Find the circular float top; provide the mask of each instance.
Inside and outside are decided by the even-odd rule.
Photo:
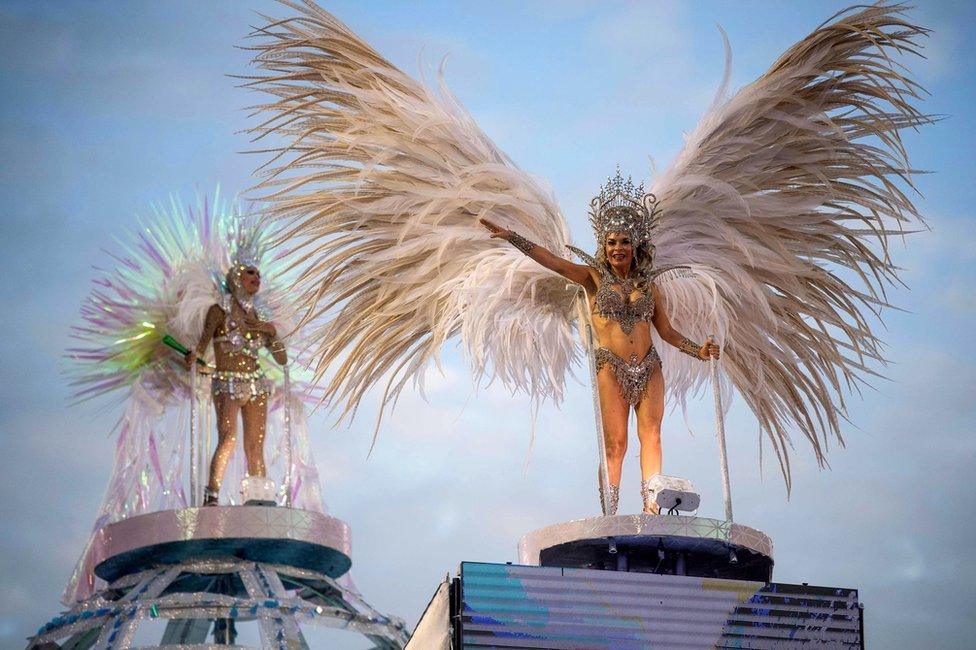
[[[162,564],[175,564],[196,557],[233,557],[259,562],[286,565],[323,573],[333,578],[343,575],[350,567],[351,538],[348,526],[340,520],[317,512],[272,506],[213,506],[161,511],[132,517],[104,527],[93,540],[97,576],[109,582],[127,574]]]
[[[773,548],[769,537],[756,529],[727,521],[698,517],[637,514],[593,517],[556,524],[530,532],[521,539],[519,545],[519,560],[520,564],[577,568],[627,567],[623,570],[658,572],[667,564],[666,557],[681,557],[681,571],[686,575],[712,575],[731,578],[769,580],[771,576]]]

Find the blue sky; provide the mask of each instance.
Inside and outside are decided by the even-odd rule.
[[[282,16],[289,11],[270,2],[6,2],[0,6],[0,140],[3,144],[0,298],[6,337],[0,370],[0,470],[5,478],[0,566],[0,646],[12,648],[56,612],[58,595],[88,534],[110,470],[114,412],[67,405],[68,388],[59,373],[59,356],[104,247],[154,201],[222,186],[227,193],[247,188],[259,157],[246,155],[247,105],[258,100],[226,75],[247,73],[248,53],[236,48],[262,12]],[[763,530],[775,540],[777,581],[857,587],[866,606],[867,637],[873,648],[967,647],[976,610],[976,564],[971,557],[976,469],[976,355],[971,344],[976,280],[974,93],[976,74],[968,44],[976,41],[976,8],[968,2],[921,2],[911,15],[934,32],[926,44],[927,60],[912,63],[916,78],[933,94],[924,108],[949,118],[905,139],[917,167],[935,172],[919,179],[920,205],[932,228],[893,251],[909,288],[894,288],[884,334],[892,364],[873,390],[851,400],[846,449],[832,449],[830,471],[818,471],[809,451],[798,443],[792,497],[787,500],[775,466],[758,472],[756,423],[740,402],[733,406],[728,427],[737,520]],[[733,45],[735,87],[754,79],[783,51],[845,3],[704,2],[664,3],[528,2],[328,3],[327,7],[409,74],[448,55],[447,81],[490,136],[522,166],[552,183],[578,241],[588,241],[584,207],[616,163],[638,176],[669,161],[710,100],[723,68],[720,23]],[[427,403],[410,393],[384,428],[376,452],[366,461],[374,410],[366,407],[352,427],[335,429],[320,415],[311,426],[329,510],[353,526],[355,579],[370,603],[414,623],[440,578],[462,560],[509,561],[520,535],[539,526],[596,513],[589,388],[573,385],[561,409],[544,408],[537,425],[535,449],[528,464],[529,404],[494,387],[474,394],[463,360],[448,349],[445,374],[430,377]],[[708,402],[692,405],[690,436],[679,413],[665,419],[665,471],[692,478],[703,494],[701,515],[720,516],[722,505]],[[638,510],[636,443],[624,469],[622,510]]]

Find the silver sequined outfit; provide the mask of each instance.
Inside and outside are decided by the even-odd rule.
[[[216,371],[212,373],[212,381],[211,390],[213,396],[224,394],[229,395],[236,401],[246,402],[254,399],[267,397],[271,391],[271,384],[261,368],[250,372],[234,371]]]
[[[653,345],[639,361],[636,354],[630,355],[630,360],[625,360],[606,348],[602,347],[596,349],[595,353],[597,373],[606,365],[609,365],[617,381],[621,396],[631,405],[636,407],[643,398],[647,383],[653,374],[661,365],[660,358]]]
[[[272,386],[259,364],[259,353],[265,342],[263,337],[251,337],[243,331],[239,322],[232,317],[231,296],[225,296],[221,307],[224,313],[224,335],[213,338],[214,345],[226,346],[226,350],[231,357],[248,358],[258,361],[258,367],[253,370],[218,370],[213,372],[211,390],[213,396],[222,395],[230,395],[233,400],[243,402],[265,398],[271,393]]]
[[[630,278],[619,278],[609,271],[594,258],[576,247],[567,246],[600,275],[601,281],[594,298],[596,314],[618,323],[623,333],[630,334],[639,322],[651,323],[655,312],[655,300],[649,290],[641,291],[638,298],[631,300],[631,296],[638,290],[635,284]],[[622,397],[631,405],[636,407],[643,398],[647,383],[653,374],[661,365],[661,359],[652,345],[641,360],[634,353],[626,360],[604,346],[595,350],[596,369],[598,373],[605,365],[609,365],[617,381]]]
[[[608,273],[602,273],[602,279],[595,297],[595,307],[598,315],[618,323],[624,333],[630,334],[638,322],[651,323],[655,309],[653,294],[642,292],[637,299],[631,301],[630,297],[636,290],[634,283],[629,279],[618,278]],[[616,291],[617,286],[621,287],[621,292]]]

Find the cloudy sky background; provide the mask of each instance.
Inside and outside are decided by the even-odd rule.
[[[69,407],[58,360],[103,248],[152,203],[177,192],[188,200],[220,183],[226,193],[245,189],[258,159],[237,153],[247,147],[245,106],[256,100],[224,75],[247,72],[248,54],[234,47],[259,19],[256,10],[282,16],[289,10],[258,0],[234,3],[5,2],[0,7],[0,198],[0,294],[5,336],[0,372],[0,470],[4,478],[0,559],[0,646],[13,649],[58,611],[58,596],[87,537],[111,468],[113,440],[106,434],[119,413]],[[857,587],[866,608],[866,636],[873,648],[970,647],[976,608],[976,564],[973,560],[976,360],[972,344],[976,256],[973,109],[976,74],[968,45],[976,40],[976,10],[966,2],[920,2],[912,16],[935,31],[913,71],[933,95],[925,109],[951,118],[906,139],[916,166],[937,172],[918,180],[931,229],[894,250],[910,289],[895,288],[890,298],[906,310],[886,315],[890,378],[851,402],[846,448],[830,453],[831,471],[819,471],[802,443],[794,458],[794,490],[789,502],[774,465],[758,472],[756,423],[740,402],[733,406],[728,425],[736,519],[770,534],[776,546],[775,581]],[[735,87],[756,78],[782,51],[846,3],[657,3],[523,2],[329,3],[327,7],[403,69],[415,74],[421,52],[429,66],[450,54],[446,79],[488,134],[523,167],[552,183],[578,242],[591,240],[584,217],[587,201],[617,162],[638,176],[649,172],[648,156],[666,165],[707,105],[723,71],[722,44],[714,23],[727,30],[733,48]],[[448,349],[444,375],[430,374],[428,403],[407,392],[368,462],[373,405],[349,428],[331,429],[328,418],[316,417],[311,428],[329,510],[353,527],[355,580],[372,605],[415,623],[438,581],[462,560],[511,561],[518,538],[533,528],[596,513],[591,400],[586,386],[572,385],[562,408],[542,411],[528,466],[529,404],[496,388],[473,393],[464,361]],[[679,413],[665,419],[665,471],[691,478],[703,494],[702,516],[722,515],[710,402],[692,406],[690,436]],[[622,512],[639,509],[635,440],[625,466]]]

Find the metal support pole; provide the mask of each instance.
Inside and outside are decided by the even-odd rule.
[[[216,420],[214,413],[213,399],[210,395],[210,380],[208,377],[203,384],[208,388],[205,390],[201,390],[200,395],[203,406],[201,416],[203,430],[207,432],[207,445],[205,449],[201,444],[200,455],[200,477],[197,481],[200,485],[200,502],[202,504],[206,486],[210,485],[210,450],[213,449],[213,442],[212,438]]]
[[[718,359],[711,356],[709,362],[715,409],[716,423],[716,434],[718,439],[721,475],[725,508],[725,517],[728,522],[733,522],[730,482],[724,424],[724,416],[722,407],[718,373]],[[714,341],[714,335],[710,336]]]
[[[212,401],[207,399],[208,391],[202,391],[198,396],[198,404],[202,403],[200,418],[202,423],[200,431],[206,431],[206,447],[203,443],[203,436],[198,432],[199,443],[198,477],[199,501],[202,505],[204,500],[205,488],[209,483],[209,469],[211,437],[214,427],[214,411]]]
[[[205,487],[209,486],[209,473],[211,456],[214,448],[213,443],[213,438],[214,428],[212,419],[214,411],[212,401],[206,398],[204,393],[204,404],[203,429],[206,435],[202,437],[205,442],[201,447],[200,458],[200,477],[198,481],[201,486],[201,504],[203,500]]]
[[[197,426],[197,373],[195,362],[190,369],[190,485],[190,507],[195,507],[199,505],[201,501],[198,497],[198,462],[197,439],[198,435]]]
[[[581,338],[588,357],[595,417],[595,425],[599,458],[599,475],[602,512],[607,514],[610,509],[610,497],[608,467],[602,417],[597,381],[596,363],[592,324],[588,305],[586,301],[585,294],[581,291],[577,299],[577,304]]]
[[[291,432],[291,387],[289,369],[288,364],[283,367],[284,375],[284,425],[285,447],[285,457],[286,467],[283,480],[285,490],[283,506],[290,507],[292,498],[293,450]]]

